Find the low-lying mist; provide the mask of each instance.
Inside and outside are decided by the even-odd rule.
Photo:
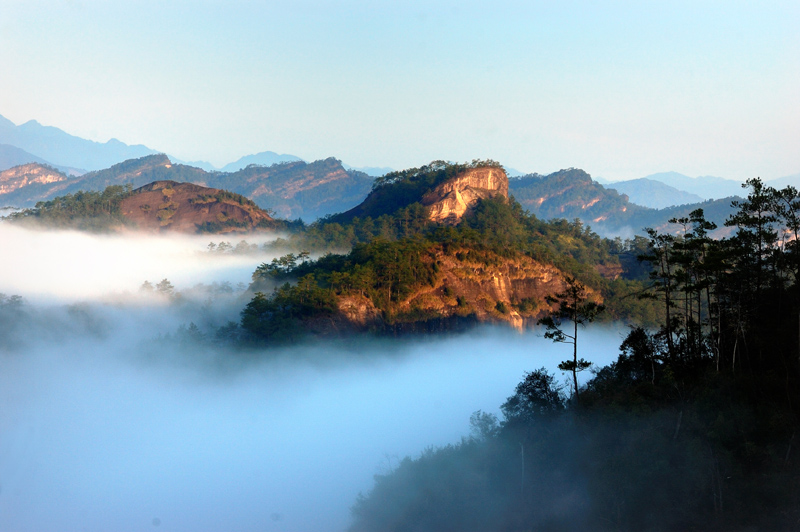
[[[393,470],[404,456],[418,456],[426,447],[450,444],[469,434],[469,414],[479,409],[495,413],[527,371],[544,366],[552,370],[570,354],[568,347],[551,343],[532,332],[520,335],[506,328],[481,328],[460,336],[328,341],[260,351],[236,351],[179,338],[174,332],[190,321],[210,328],[238,318],[241,303],[235,290],[222,297],[171,300],[138,294],[142,281],[169,278],[177,290],[188,293],[199,283],[246,283],[254,267],[269,256],[211,257],[203,253],[210,238],[94,237],[72,233],[34,233],[0,226],[0,236],[11,250],[0,265],[0,292],[23,296],[22,309],[6,319],[4,335],[14,341],[0,344],[0,529],[47,531],[208,530],[313,531],[346,529],[356,496],[371,489],[373,475]],[[616,357],[622,333],[593,327],[582,334],[583,356],[602,366]]]
[[[0,240],[3,244],[3,258],[0,262],[0,292],[8,294],[20,294],[29,299],[49,301],[80,301],[89,299],[112,298],[136,291],[146,279],[155,283],[167,277],[178,288],[188,288],[198,283],[227,282],[234,284],[250,282],[251,275],[256,266],[279,255],[260,252],[256,254],[208,253],[209,242],[218,242],[226,238],[216,235],[156,235],[134,232],[123,234],[99,235],[70,231],[40,231],[26,229],[0,222]],[[252,244],[261,244],[276,238],[251,238],[247,241]]]

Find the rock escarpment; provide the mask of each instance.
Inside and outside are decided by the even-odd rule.
[[[436,282],[431,286],[424,286],[392,306],[388,311],[379,309],[370,298],[356,292],[343,293],[336,298],[336,311],[333,315],[311,320],[306,324],[308,330],[322,335],[372,330],[402,332],[441,332],[479,323],[506,324],[520,331],[535,325],[538,319],[555,308],[555,304],[548,303],[547,298],[563,291],[566,286],[564,273],[558,268],[523,255],[511,259],[498,256],[491,252],[466,249],[439,250],[430,259],[435,262],[439,271]],[[597,291],[587,288],[590,299],[602,304],[602,298]]]
[[[372,190],[362,203],[346,212],[331,217],[329,221],[342,224],[350,223],[355,219],[376,219],[382,216],[395,216],[398,212],[416,205],[421,205],[426,208],[431,222],[455,225],[482,199],[498,196],[508,198],[509,183],[507,175],[500,165],[492,161],[484,162],[478,161],[468,164],[456,164],[434,161],[430,165],[387,174],[376,179]]]
[[[429,208],[429,219],[434,222],[455,225],[481,199],[499,196],[508,198],[509,181],[505,171],[500,167],[484,167],[469,170],[439,185],[422,197],[421,203]]]
[[[27,187],[31,190],[33,199],[37,201],[43,199],[50,188],[63,189],[69,179],[66,175],[51,167],[37,163],[31,163],[13,167],[4,171],[0,172],[0,198],[5,199],[14,192]],[[53,187],[44,187],[51,184]]]

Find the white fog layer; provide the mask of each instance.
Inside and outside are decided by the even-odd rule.
[[[212,530],[305,531],[344,530],[349,524],[349,509],[359,494],[372,488],[373,475],[390,471],[405,456],[417,457],[426,447],[455,443],[469,434],[469,415],[478,409],[499,414],[499,407],[527,371],[544,366],[552,370],[571,354],[568,346],[553,344],[531,332],[522,335],[505,328],[482,328],[461,336],[320,342],[244,354],[162,339],[190,321],[207,328],[237,319],[241,304],[236,293],[215,301],[172,303],[137,296],[122,302],[113,294],[136,293],[141,281],[169,278],[180,292],[202,282],[246,282],[255,265],[269,257],[210,257],[203,252],[210,238],[92,237],[70,233],[29,233],[0,226],[0,237],[11,249],[0,263],[0,292],[24,297],[23,309],[12,331],[0,332],[15,340],[0,352],[0,531],[189,531]],[[616,357],[622,332],[595,328],[581,334],[582,356],[602,366]]]
[[[3,253],[0,262],[0,293],[19,294],[32,299],[46,298],[72,301],[114,296],[136,291],[146,279],[156,284],[165,277],[181,290],[199,283],[227,281],[235,285],[240,282],[249,283],[252,272],[260,262],[271,260],[273,256],[262,254],[257,256],[207,253],[207,244],[229,239],[234,245],[243,238],[216,235],[194,236],[162,236],[133,233],[125,235],[94,235],[70,231],[32,231],[0,223],[0,241],[3,245]],[[247,239],[250,244],[260,244],[265,241],[264,237]]]

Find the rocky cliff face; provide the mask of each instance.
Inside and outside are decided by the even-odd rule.
[[[356,218],[362,219],[369,218],[376,219],[384,215],[393,216],[399,211],[415,204],[421,204],[427,208],[431,221],[439,223],[456,224],[480,199],[496,196],[508,197],[508,179],[503,168],[495,164],[480,166],[479,162],[463,165],[434,161],[430,165],[387,174],[377,179],[368,196],[358,205],[350,210],[331,217],[328,221],[343,224],[349,223]]]
[[[428,207],[431,221],[454,225],[481,199],[498,196],[508,197],[509,180],[505,172],[501,167],[483,167],[469,170],[457,176],[453,179],[439,185],[422,197],[421,203]]]
[[[152,182],[169,179],[175,181],[193,181],[198,172],[205,174],[201,170],[178,165],[174,166],[164,154],[157,154],[117,164],[105,170],[87,173],[79,176],[67,176],[59,173],[51,168],[37,164],[24,165],[8,171],[16,170],[18,174],[17,181],[18,185],[15,189],[6,191],[0,190],[0,202],[17,206],[33,206],[36,202],[82,191],[103,191],[107,186],[129,184],[136,188]]]
[[[537,320],[556,307],[546,302],[546,298],[565,290],[564,274],[557,268],[524,256],[508,259],[486,252],[464,249],[437,252],[435,260],[440,272],[438,280],[434,286],[428,286],[412,294],[387,314],[376,308],[371,299],[361,295],[351,293],[337,297],[337,312],[332,316],[313,320],[307,324],[309,330],[319,334],[325,334],[371,330],[433,332],[458,328],[462,322],[477,323],[504,323],[520,331],[536,324]],[[590,298],[601,304],[602,296],[587,287]]]
[[[34,185],[47,185],[55,183],[62,183],[67,181],[68,177],[62,173],[48,166],[37,163],[31,163],[14,167],[4,171],[0,172],[0,198],[4,195],[9,194],[20,189]]]
[[[480,322],[505,322],[519,330],[532,325],[549,310],[549,306],[545,302],[546,298],[564,290],[564,275],[559,269],[524,256],[511,260],[498,257],[488,253],[463,250],[440,254],[436,259],[442,273],[440,282],[435,286],[416,293],[403,304],[403,309],[409,311],[420,310],[446,317],[472,315]]]

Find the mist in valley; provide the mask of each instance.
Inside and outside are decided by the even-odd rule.
[[[236,320],[248,296],[241,289],[258,263],[272,259],[269,254],[208,254],[208,237],[96,236],[74,233],[32,232],[0,225],[0,238],[8,252],[0,265],[0,290],[4,295],[0,344],[0,530],[346,530],[350,521],[350,509],[359,495],[372,489],[374,475],[392,472],[405,456],[417,457],[428,447],[456,443],[470,434],[469,416],[478,409],[499,415],[499,408],[526,372],[544,366],[553,372],[570,350],[531,333],[518,334],[509,329],[487,327],[448,337],[371,338],[313,342],[263,350],[237,350],[212,341],[197,341],[185,332],[194,323],[197,334],[212,340],[215,328]],[[592,328],[583,333],[584,356],[601,366],[615,359],[624,330]],[[167,278],[174,287],[173,295],[139,291],[143,281],[158,282]]]

